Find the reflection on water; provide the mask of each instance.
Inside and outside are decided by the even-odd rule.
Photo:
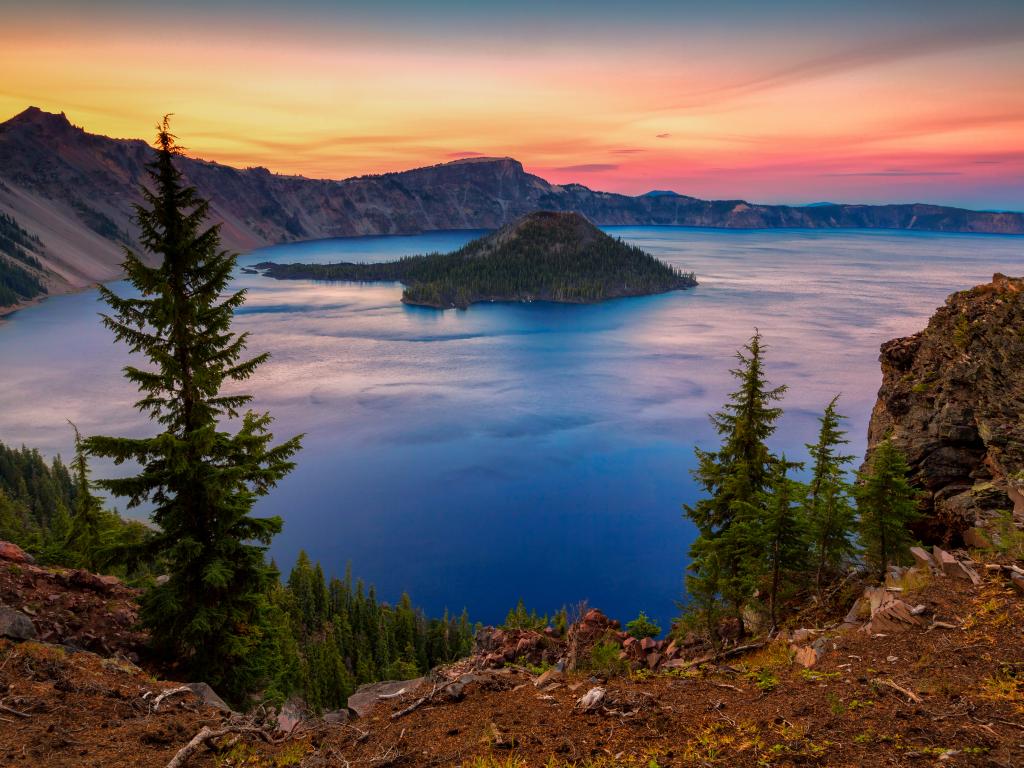
[[[474,618],[498,621],[519,596],[542,612],[584,598],[623,619],[642,609],[666,621],[680,596],[685,555],[693,531],[681,516],[681,505],[694,497],[692,446],[713,438],[705,414],[720,405],[731,384],[727,373],[734,351],[758,326],[769,344],[768,368],[773,382],[791,385],[776,446],[798,456],[814,434],[814,417],[835,392],[842,392],[855,452],[862,451],[867,420],[880,379],[876,352],[881,341],[917,330],[949,292],[988,280],[993,272],[1024,273],[1021,238],[886,232],[732,231],[629,227],[608,230],[699,276],[697,290],[588,306],[488,304],[446,313],[400,305],[400,286],[273,281],[244,273],[237,278],[250,294],[238,320],[255,351],[270,350],[274,357],[247,386],[258,394],[257,406],[272,409],[279,436],[307,432],[298,468],[258,510],[284,516],[287,525],[271,552],[286,567],[301,546],[333,572],[347,562],[389,599],[406,589],[430,611],[468,606]],[[149,427],[130,409],[136,395],[118,373],[128,358],[99,324],[95,291],[48,300],[0,325],[0,439],[69,454],[71,441],[65,418],[75,420],[85,433],[143,434]],[[478,233],[437,233],[423,236],[324,241],[268,248],[242,257],[243,265],[266,261],[368,261],[457,247]]]

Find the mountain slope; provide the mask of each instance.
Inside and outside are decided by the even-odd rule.
[[[272,174],[264,168],[240,169],[183,156],[179,164],[187,180],[212,202],[212,214],[223,223],[224,246],[239,251],[281,241],[342,236],[411,233],[440,229],[497,228],[533,210],[578,211],[600,225],[673,225],[739,228],[804,227],[808,228],[875,227],[964,232],[1024,233],[1024,214],[977,212],[923,204],[874,206],[824,205],[805,207],[754,205],[740,200],[706,201],[669,192],[636,197],[593,191],[579,184],[555,185],[527,172],[512,158],[474,158],[402,172],[332,181]],[[90,134],[70,123],[65,116],[47,113],[33,107],[0,125],[0,210],[42,241],[54,293],[118,276],[123,244],[135,245],[137,234],[132,218],[150,151],[143,140],[116,139]]]
[[[636,247],[605,234],[584,217],[576,212],[536,211],[450,253],[413,256],[390,262],[370,264],[277,264],[268,262],[257,266],[278,279],[300,278],[355,281],[399,281],[405,284],[403,303],[439,308],[466,307],[473,303],[492,301],[550,301],[564,303],[590,303],[618,297],[647,295],[696,286],[693,274],[683,274]]]

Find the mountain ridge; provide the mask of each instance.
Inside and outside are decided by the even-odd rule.
[[[178,163],[186,180],[211,202],[212,219],[221,223],[223,243],[230,249],[243,251],[279,242],[334,237],[417,233],[437,230],[496,229],[533,210],[578,211],[599,225],[663,225],[731,228],[888,228],[936,231],[1024,234],[1024,214],[980,212],[925,204],[798,206],[761,205],[741,200],[703,200],[674,193],[632,196],[592,190],[582,184],[553,184],[529,172],[515,158],[472,157],[414,169],[335,180],[276,174],[262,167],[243,169],[182,155]],[[138,203],[150,150],[143,139],[114,138],[93,134],[73,125],[64,113],[56,114],[31,107],[0,125],[0,209],[44,244],[51,295],[119,277],[124,246],[138,247],[132,204]]]

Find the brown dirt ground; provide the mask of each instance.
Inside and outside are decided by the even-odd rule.
[[[431,687],[383,703],[368,717],[340,725],[310,727],[278,746],[245,739],[217,752],[201,751],[188,765],[281,768],[288,766],[468,766],[487,768],[526,766],[661,766],[1024,766],[1024,599],[1000,576],[988,576],[980,587],[946,578],[906,589],[904,600],[927,604],[937,618],[958,628],[919,630],[873,638],[855,630],[835,635],[838,647],[809,672],[793,662],[787,645],[780,642],[750,656],[695,670],[615,678],[607,682],[607,711],[585,715],[573,708],[577,698],[599,682],[579,674],[544,694],[533,687],[529,673],[516,669],[499,672],[467,686],[462,701],[428,705],[394,721],[390,718]],[[0,703],[31,716],[25,719],[0,712],[0,766],[162,766],[205,724],[216,726],[223,716],[185,696],[173,697],[156,713],[141,696],[145,691],[170,687],[123,663],[30,643],[0,645]],[[882,681],[892,682],[920,697],[920,704]]]

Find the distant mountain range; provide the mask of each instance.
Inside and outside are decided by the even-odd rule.
[[[636,197],[596,191],[578,184],[556,185],[525,171],[521,163],[511,158],[471,158],[419,169],[336,181],[273,174],[264,168],[241,169],[183,156],[179,165],[187,180],[212,202],[212,214],[223,223],[223,242],[229,248],[242,251],[277,242],[330,237],[408,233],[456,229],[495,229],[533,210],[578,211],[599,225],[673,225],[730,228],[883,228],[1011,234],[1024,234],[1024,214],[974,211],[925,204],[776,206],[752,204],[741,200],[707,201],[663,190]],[[51,114],[32,107],[0,125],[0,209],[41,242],[44,265],[49,271],[51,294],[118,277],[123,245],[136,246],[137,230],[131,219],[151,151],[146,141],[117,139],[91,134],[71,124],[63,114]]]

